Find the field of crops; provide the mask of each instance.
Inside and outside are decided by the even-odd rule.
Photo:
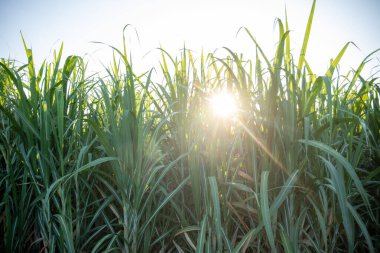
[[[250,32],[243,27],[239,32],[251,38],[255,59],[247,59],[225,47],[223,57],[212,54],[193,55],[187,48],[174,57],[162,48],[161,69],[152,69],[144,73],[135,73],[127,45],[120,49],[114,48],[115,59],[106,70],[107,76],[86,75],[86,62],[76,55],[61,59],[62,47],[55,52],[55,60],[35,67],[32,52],[24,42],[28,62],[24,65],[8,59],[0,59],[0,252],[287,252],[380,252],[380,131],[379,74],[363,76],[367,61],[376,55],[376,51],[347,73],[339,73],[339,63],[350,43],[346,44],[332,60],[324,75],[317,76],[309,66],[305,57],[314,11],[315,1],[310,13],[300,55],[291,55],[291,41],[287,21],[277,20],[278,39],[275,56],[267,56]]]

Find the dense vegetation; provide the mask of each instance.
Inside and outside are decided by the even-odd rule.
[[[117,56],[107,71],[107,77],[86,76],[86,65],[80,57],[73,56],[61,61],[62,48],[56,53],[54,63],[44,62],[37,70],[34,64],[32,52],[25,44],[28,63],[21,66],[10,60],[1,59],[0,67],[0,251],[5,252],[246,252],[380,252],[380,226],[380,129],[379,82],[376,76],[364,77],[361,73],[371,55],[358,67],[343,75],[338,70],[338,65],[350,43],[347,43],[332,61],[325,75],[316,76],[308,65],[305,57],[314,11],[314,2],[310,15],[300,54],[296,61],[291,52],[288,24],[277,20],[279,39],[273,61],[268,58],[248,30],[244,28],[240,31],[250,37],[257,55],[254,60],[245,59],[227,48],[225,58],[210,54],[196,57],[186,48],[175,58],[162,49],[161,70],[151,70],[140,75],[134,73],[127,47],[113,50]],[[236,97],[239,110],[229,118],[216,117],[209,109],[209,97],[223,88]],[[161,76],[163,81],[153,81],[156,76]]]

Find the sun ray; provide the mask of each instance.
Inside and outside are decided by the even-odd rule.
[[[250,130],[244,123],[237,119],[236,120],[236,121],[249,135],[254,141],[269,157],[279,168],[288,174],[288,172],[284,165],[275,157],[274,156],[268,149]]]

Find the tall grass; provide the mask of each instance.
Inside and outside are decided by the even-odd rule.
[[[248,29],[242,27],[240,32],[251,39],[256,55],[255,59],[246,59],[226,47],[224,56],[203,53],[197,57],[185,48],[174,58],[163,49],[159,68],[136,75],[125,41],[122,49],[113,48],[115,55],[105,77],[86,76],[86,65],[81,58],[74,56],[61,60],[62,47],[56,52],[53,63],[44,62],[37,70],[33,60],[33,54],[24,42],[28,63],[21,66],[10,60],[2,59],[0,63],[0,228],[2,236],[0,250],[7,252],[265,252],[378,252],[380,248],[380,191],[380,123],[379,82],[376,76],[364,77],[362,72],[371,54],[356,68],[343,75],[339,71],[338,65],[350,43],[343,46],[324,75],[316,76],[308,65],[306,54],[315,6],[314,1],[309,17],[300,56],[292,55],[288,21],[277,20],[279,36],[276,52],[272,59],[266,55]],[[220,119],[209,110],[209,98],[220,89],[226,89],[236,97],[239,109],[231,119]],[[153,80],[161,75],[162,81]]]

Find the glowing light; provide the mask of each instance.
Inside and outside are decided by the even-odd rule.
[[[237,108],[235,100],[232,94],[230,94],[224,91],[221,92],[216,94],[210,99],[210,104],[213,111],[216,115],[222,118],[229,118],[233,117],[236,113],[237,112]]]

